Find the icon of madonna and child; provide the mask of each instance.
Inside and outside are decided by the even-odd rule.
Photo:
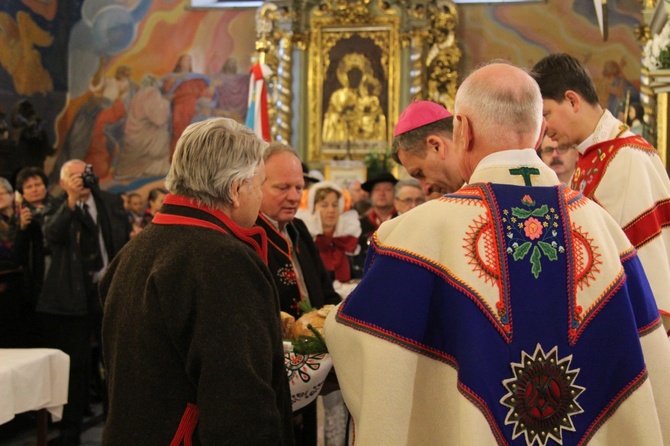
[[[333,145],[340,145],[335,143],[358,141],[385,141],[387,137],[387,121],[385,113],[380,101],[382,90],[382,84],[375,74],[370,61],[365,55],[353,51],[341,58],[337,66],[336,77],[342,87],[334,90],[330,96],[324,116],[322,128],[322,139],[324,146]]]

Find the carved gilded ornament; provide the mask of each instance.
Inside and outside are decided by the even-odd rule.
[[[308,151],[308,161],[325,161],[351,154],[357,159],[363,159],[368,152],[388,147],[392,139],[392,132],[401,106],[412,100],[427,99],[441,103],[452,111],[458,76],[457,67],[461,57],[456,37],[459,20],[453,0],[280,0],[259,8],[257,30],[258,50],[266,55],[265,62],[274,72],[268,80],[272,133],[275,138],[288,141],[295,137],[291,128],[291,94],[299,94],[301,103],[305,105],[307,139],[299,138],[297,149]],[[336,112],[338,107],[328,101],[337,89],[340,101],[348,102],[347,114],[352,109],[355,114],[336,116],[351,124],[345,141],[339,140],[342,129],[323,133],[329,106]],[[306,86],[295,92],[291,74],[296,72],[293,59],[296,51],[307,51],[305,59],[308,65]],[[362,68],[363,73],[356,86],[348,86],[348,71]],[[402,75],[407,76],[404,82],[406,92],[400,93]],[[299,84],[304,85],[304,79],[299,79]]]
[[[392,136],[392,127],[388,124],[397,121],[399,96],[399,20],[395,13],[367,17],[365,24],[359,23],[360,14],[352,10],[345,16],[339,13],[325,15],[323,10],[314,13],[310,21],[311,37],[309,52],[308,102],[309,110],[308,117],[309,161],[323,161],[350,155],[356,159],[363,159],[370,150],[389,146]]]

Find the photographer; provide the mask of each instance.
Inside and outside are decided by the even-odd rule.
[[[47,272],[43,289],[37,304],[37,310],[44,339],[44,347],[57,348],[70,355],[70,375],[68,395],[68,403],[64,409],[61,425],[61,445],[78,444],[84,413],[87,408],[91,358],[91,337],[98,338],[101,312],[97,289],[97,284],[109,262],[128,240],[131,229],[120,197],[99,189],[96,178],[90,166],[79,160],[70,160],[63,165],[60,172],[60,185],[66,193],[63,202],[45,216],[44,235],[52,256],[51,264]]]
[[[14,245],[14,255],[18,264],[22,266],[24,273],[25,292],[28,299],[30,307],[34,309],[35,303],[41,291],[45,272],[49,257],[49,253],[44,243],[43,236],[44,217],[55,204],[56,200],[47,193],[48,181],[47,176],[41,168],[35,167],[25,167],[18,172],[16,180],[16,189],[21,195],[16,202],[18,218],[18,229],[15,234]]]
[[[19,162],[21,167],[32,166],[43,168],[46,157],[54,154],[55,150],[49,142],[47,134],[44,128],[44,122],[37,114],[32,103],[24,99],[17,102],[14,107],[12,112],[11,121],[10,138],[16,146],[16,157]]]

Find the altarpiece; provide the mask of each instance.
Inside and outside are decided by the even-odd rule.
[[[457,67],[461,56],[456,37],[458,18],[456,7],[451,0],[279,0],[264,4],[257,11],[257,50],[260,58],[269,66],[273,73],[268,81],[271,131],[274,140],[284,142],[296,148],[306,161],[322,165],[333,160],[362,160],[371,153],[386,151],[390,146],[394,126],[400,111],[413,100],[428,99],[442,104],[452,112],[458,77]]]

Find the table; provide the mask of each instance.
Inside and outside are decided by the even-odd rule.
[[[69,374],[69,356],[58,349],[0,349],[0,425],[14,419],[15,414],[31,411],[38,411],[38,444],[46,444],[47,412],[51,414],[53,421],[59,421],[62,416],[63,407],[67,402]]]

